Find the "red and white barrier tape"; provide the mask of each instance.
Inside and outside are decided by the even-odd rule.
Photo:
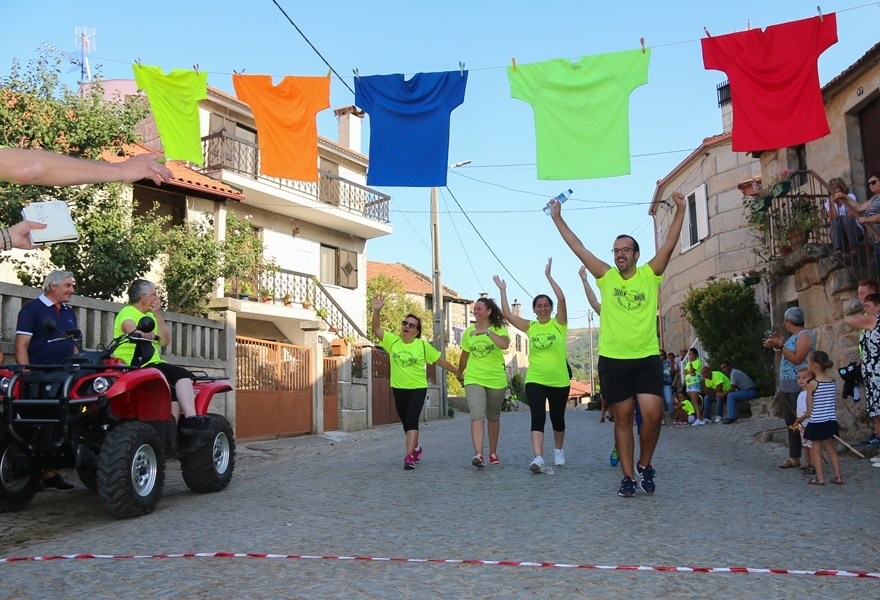
[[[0,558],[0,563],[6,563],[82,559],[101,559],[105,560],[136,559],[205,558],[251,558],[274,559],[331,560],[458,564],[488,565],[572,569],[669,572],[690,573],[734,573],[832,576],[880,579],[880,573],[824,569],[820,570],[803,570],[736,567],[688,567],[666,566],[613,566],[517,561],[501,561],[470,559],[427,559],[370,557],[365,556],[301,555],[258,553],[213,552],[209,553],[158,554],[146,555],[110,555],[88,554],[49,555],[29,557],[14,557]]]

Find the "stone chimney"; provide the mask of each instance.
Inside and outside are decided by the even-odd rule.
[[[352,105],[338,109],[334,110],[334,114],[338,120],[338,143],[358,153],[362,153],[361,142],[362,144],[362,122],[365,112]]]
[[[722,133],[728,133],[732,131],[733,125],[733,108],[731,99],[729,82],[726,81],[716,87],[717,93],[718,105],[721,110],[722,120]]]
[[[521,316],[521,305],[516,298],[514,301],[511,307],[513,314],[517,316]]]

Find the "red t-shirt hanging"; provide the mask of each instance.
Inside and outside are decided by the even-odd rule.
[[[837,40],[836,13],[824,15],[824,22],[818,17],[769,26],[763,31],[758,29],[701,39],[705,70],[722,70],[728,75],[733,111],[732,150],[739,152],[758,151],[796,146],[819,138],[830,132],[819,83],[817,63],[818,57]]]

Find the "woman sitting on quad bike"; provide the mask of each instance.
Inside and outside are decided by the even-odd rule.
[[[197,435],[210,430],[209,419],[205,416],[198,416],[195,407],[195,395],[192,381],[195,375],[183,367],[170,364],[161,359],[158,348],[168,346],[171,341],[170,331],[162,316],[161,305],[153,283],[142,279],[136,279],[128,289],[129,303],[118,314],[114,323],[114,337],[135,332],[143,338],[153,340],[151,344],[121,344],[114,352],[114,356],[122,361],[127,365],[141,367],[149,365],[162,373],[170,386],[172,401],[172,413],[178,424],[180,432],[189,435]],[[144,332],[137,329],[137,325],[144,316],[154,319],[156,326],[154,332]],[[180,419],[181,411],[184,418]]]

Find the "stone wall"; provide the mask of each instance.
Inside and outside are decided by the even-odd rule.
[[[772,302],[771,306],[774,329],[786,335],[783,323],[783,315],[786,309],[792,306],[798,306],[804,310],[806,321],[805,325],[815,333],[817,349],[827,353],[837,368],[858,360],[858,332],[844,323],[845,316],[858,312],[862,308],[857,298],[857,280],[831,252],[826,245],[809,244],[773,263],[771,270]],[[866,437],[870,436],[864,401],[856,403],[851,399],[841,398],[842,381],[833,373],[838,382],[837,415],[842,438]],[[773,412],[781,416],[781,405],[777,402]]]

